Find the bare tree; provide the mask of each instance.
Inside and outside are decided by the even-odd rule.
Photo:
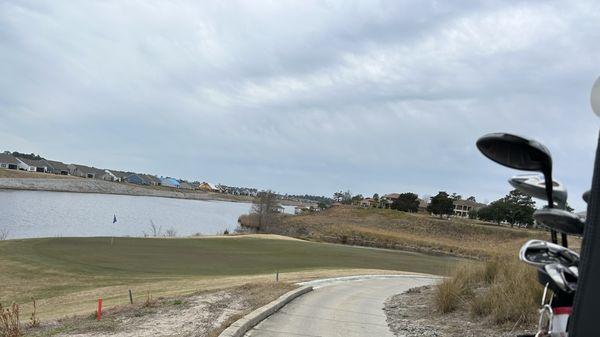
[[[152,220],[150,220],[150,224],[151,232],[153,237],[157,237],[161,235],[161,233],[162,227],[160,226],[157,227]]]
[[[172,238],[177,236],[177,234],[176,230],[172,227],[168,229],[167,229],[165,233],[166,233],[166,236]]]
[[[278,200],[276,195],[270,190],[259,192],[253,201],[252,209],[252,213],[256,215],[258,224],[257,225],[259,231],[264,228],[274,224],[277,214],[280,213],[281,207]]]
[[[9,230],[6,228],[2,229],[0,229],[0,241],[6,240],[8,238],[9,234]]]

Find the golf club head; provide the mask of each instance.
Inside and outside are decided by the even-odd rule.
[[[547,208],[545,209],[536,210],[533,215],[534,219],[546,227],[561,233],[575,235],[583,235],[584,222],[576,215],[567,211],[554,208]]]
[[[509,181],[510,185],[525,194],[538,199],[547,200],[545,181],[539,174],[527,174],[525,175],[521,175],[513,176]],[[567,201],[568,193],[563,184],[557,181],[553,181],[553,199],[559,206],[564,207]]]
[[[582,196],[583,200],[587,203],[589,203],[589,199],[591,191],[589,190],[585,192],[584,192]]]
[[[504,166],[520,170],[541,172],[544,176],[546,183],[546,193],[549,207],[553,207],[552,184],[552,160],[550,152],[545,146],[534,140],[506,133],[490,133],[479,138],[476,143],[478,148],[482,154],[491,160]]]
[[[483,136],[478,139],[476,144],[479,150],[488,158],[504,166],[520,170],[544,172],[551,170],[552,164],[551,156],[549,151],[545,146],[534,140],[506,133],[492,133]]]
[[[519,254],[519,259],[524,262],[531,265],[541,267],[548,264],[558,263],[567,266],[578,266],[580,258],[578,254],[570,249],[566,248],[562,246],[545,241],[539,240],[530,240],[521,247]]]
[[[571,294],[577,290],[578,274],[578,270],[575,266],[570,268],[560,264],[549,264],[542,267],[538,268],[538,281],[543,285],[548,284],[550,289],[551,289],[560,296],[560,293]]]

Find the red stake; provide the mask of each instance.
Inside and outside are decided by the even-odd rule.
[[[101,296],[98,300],[98,306],[97,313],[96,317],[99,322],[101,320],[102,312],[102,300]]]

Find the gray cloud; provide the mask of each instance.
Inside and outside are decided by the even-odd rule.
[[[508,191],[507,178],[515,173],[485,160],[473,146],[478,136],[491,131],[506,131],[531,136],[548,145],[555,157],[556,176],[570,187],[572,203],[579,209],[585,207],[579,196],[590,184],[597,125],[588,105],[589,89],[599,71],[596,63],[600,56],[600,7],[595,1],[553,2],[474,2],[398,1],[227,2],[149,1],[135,4],[118,1],[74,3],[66,2],[13,1],[0,4],[0,141],[3,148],[44,154],[55,159],[233,184],[272,188],[281,192],[327,194],[346,188],[365,194],[410,190],[422,194],[432,194],[441,189],[494,201]]]

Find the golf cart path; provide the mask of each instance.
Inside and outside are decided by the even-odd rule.
[[[362,279],[340,279],[329,282],[313,284],[315,290],[296,299],[246,333],[246,337],[304,336],[313,337],[332,337],[336,336],[353,337],[365,337],[376,336],[381,337],[394,336],[388,327],[383,309],[385,300],[391,296],[406,291],[411,288],[435,283],[440,278],[433,276],[401,275],[403,276],[377,277]]]

